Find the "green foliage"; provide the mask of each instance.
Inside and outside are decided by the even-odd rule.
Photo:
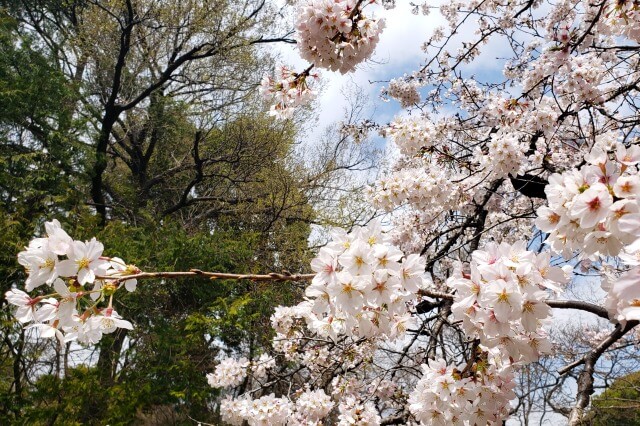
[[[636,372],[620,378],[613,382],[611,386],[598,396],[594,397],[592,405],[593,420],[592,423],[596,426],[627,426],[640,425],[640,372]]]
[[[106,388],[102,386],[99,371],[95,368],[80,366],[68,370],[64,378],[59,378],[54,375],[46,375],[39,378],[30,395],[30,400],[21,419],[22,424],[43,425],[59,424],[64,425],[125,425],[141,423],[154,414],[139,408],[140,401],[155,401],[162,390],[154,388],[147,382],[126,381]],[[156,410],[164,408],[165,412],[181,423],[187,424],[187,417],[177,412],[170,413],[165,406],[155,406]]]
[[[29,424],[42,424],[57,418],[56,424],[135,424],[145,421],[159,413],[177,423],[188,422],[188,416],[202,420],[214,420],[208,408],[217,394],[206,382],[205,375],[213,369],[219,348],[230,351],[242,351],[248,343],[253,346],[268,344],[268,320],[274,304],[287,303],[297,297],[297,289],[288,283],[270,284],[217,280],[186,279],[182,280],[147,280],[139,282],[137,291],[129,294],[122,288],[116,295],[115,308],[135,324],[135,330],[126,336],[126,343],[118,355],[119,363],[113,382],[105,386],[103,366],[70,368],[61,380],[54,374],[41,376],[20,402],[22,418]],[[96,237],[105,244],[105,253],[121,257],[150,271],[199,269],[242,273],[253,272],[255,246],[259,243],[258,234],[235,231],[201,232],[187,232],[177,224],[169,221],[161,227],[148,228],[132,227],[120,222],[111,222]],[[95,235],[95,217],[87,215],[67,224],[75,229],[70,231],[77,239]],[[111,334],[103,339],[102,350],[111,350],[117,337]],[[15,262],[15,246],[7,254],[7,264]],[[3,376],[8,382],[11,374],[8,370]],[[15,266],[15,274],[23,275]],[[14,418],[7,413],[5,419]]]
[[[0,10],[0,198],[7,211],[30,220],[52,209],[68,208],[77,202],[78,187],[83,185],[78,179],[78,164],[84,152],[76,141],[74,128],[81,124],[73,116],[70,107],[74,103],[75,92],[72,87],[43,54],[33,47],[31,39],[17,32],[16,22]]]
[[[84,153],[76,143],[74,127],[80,125],[69,109],[76,95],[73,88],[45,55],[35,47],[32,39],[18,31],[18,23],[0,8],[0,291],[2,295],[14,285],[23,282],[25,277],[22,267],[17,263],[16,255],[37,232],[44,218],[58,216],[63,212],[78,211],[79,189],[83,187],[77,163]],[[14,321],[3,296],[0,300],[0,339],[4,342],[0,346],[0,424],[7,424],[19,419],[29,403],[27,398],[29,391],[28,372],[35,368],[37,358],[44,355],[44,345],[25,341],[21,326]]]

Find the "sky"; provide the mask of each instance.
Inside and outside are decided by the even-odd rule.
[[[371,102],[366,113],[366,118],[373,118],[375,122],[386,123],[401,111],[399,105],[396,101],[384,102],[379,98],[380,89],[386,85],[386,81],[418,69],[425,57],[419,46],[429,37],[441,17],[435,13],[428,16],[412,15],[408,0],[398,0],[396,9],[386,10],[379,8],[373,9],[373,16],[385,18],[386,27],[381,35],[372,60],[358,66],[355,72],[344,75],[326,70],[320,70],[323,87],[316,99],[318,115],[318,123],[307,137],[312,140],[319,138],[324,128],[341,121],[344,117],[344,112],[350,105],[344,93],[354,84],[363,90]],[[294,45],[281,45],[280,49],[283,63],[300,71],[309,64],[300,58]]]
[[[380,91],[390,79],[400,77],[420,69],[428,56],[421,48],[422,44],[427,41],[436,27],[446,25],[446,21],[435,8],[426,16],[412,13],[411,0],[397,0],[395,9],[386,10],[378,6],[368,6],[369,14],[385,20],[385,28],[371,60],[359,65],[355,71],[346,75],[326,70],[320,70],[322,88],[316,100],[317,121],[306,136],[309,141],[318,140],[325,128],[343,120],[346,109],[350,106],[345,94],[354,85],[361,89],[370,101],[363,116],[381,124],[389,123],[396,115],[406,114],[395,100],[385,102],[380,99]],[[499,59],[508,55],[508,46],[499,39],[495,39],[483,48],[483,53],[472,63],[465,67],[469,76],[476,76],[484,81],[501,80],[504,61]],[[282,44],[277,47],[283,64],[300,71],[307,67],[308,63],[300,58],[294,45]],[[460,41],[468,41],[475,38],[475,24],[471,23],[461,29],[454,41],[453,50]],[[428,3],[436,8],[443,0],[437,0]],[[421,90],[426,93],[428,87]],[[443,113],[449,112],[443,109]]]

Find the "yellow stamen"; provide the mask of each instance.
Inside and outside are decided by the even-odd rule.
[[[498,302],[503,302],[508,303],[509,301],[509,296],[507,292],[503,290],[503,292],[499,294],[498,298]]]
[[[83,269],[88,268],[90,264],[90,260],[86,257],[76,261],[79,270]]]

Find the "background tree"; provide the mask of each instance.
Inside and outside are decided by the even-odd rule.
[[[639,406],[640,394],[638,386],[638,381],[640,373],[636,372],[619,378],[612,383],[604,392],[594,398],[592,419],[593,425],[635,425],[640,424],[640,415],[638,411]]]

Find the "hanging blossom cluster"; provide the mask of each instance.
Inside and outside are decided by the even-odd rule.
[[[516,385],[511,364],[503,364],[500,359],[485,355],[468,367],[463,365],[460,370],[450,366],[442,359],[422,365],[423,375],[408,399],[409,409],[420,424],[437,426],[460,425],[498,425],[508,418],[510,406],[508,402],[516,396],[513,390]]]
[[[640,147],[634,145],[627,148],[623,145],[615,142],[617,133],[613,132],[602,137],[589,154],[585,156],[586,165],[578,169],[572,169],[561,174],[550,175],[549,184],[545,188],[549,205],[537,209],[536,226],[544,232],[550,232],[547,242],[556,253],[562,253],[565,258],[570,258],[575,251],[581,251],[581,255],[592,259],[619,255],[624,246],[632,243],[637,239],[633,232],[636,226],[634,219],[639,210],[637,195],[640,185],[637,165],[640,161]],[[608,149],[614,145],[616,149]]]
[[[382,90],[383,95],[390,97],[398,101],[403,109],[419,104],[421,99],[418,90],[418,84],[416,80],[410,80],[406,78],[390,80],[387,88]]]
[[[370,57],[379,40],[379,36],[384,26],[384,20],[370,18],[364,15],[362,9],[362,2],[355,0],[312,0],[302,9],[296,24],[300,55],[304,59],[318,67],[340,72],[344,74],[353,70],[355,66]],[[366,4],[373,3],[367,0]]]
[[[113,307],[113,295],[119,288],[124,287],[129,291],[134,291],[137,283],[135,279],[122,280],[123,277],[137,274],[141,271],[135,266],[126,264],[122,259],[103,257],[104,246],[94,238],[89,241],[75,241],[64,231],[57,219],[45,224],[47,237],[32,240],[26,250],[18,253],[18,261],[27,270],[26,289],[29,293],[45,285],[47,290],[42,294],[32,296],[16,288],[8,291],[5,295],[10,304],[17,306],[15,317],[22,323],[34,323],[27,327],[38,329],[42,337],[57,337],[62,343],[76,340],[81,343],[90,344],[98,343],[103,334],[113,333],[117,328],[133,329],[132,324],[120,317]]]
[[[311,88],[309,84],[310,79],[318,79],[318,73],[312,73],[308,70],[298,74],[289,69],[288,67],[283,66],[279,68],[276,78],[269,76],[265,76],[262,80],[260,88],[260,92],[264,98],[271,102],[270,111],[270,115],[280,118],[291,118],[296,107],[307,103],[317,95],[316,91]]]
[[[296,73],[285,67],[280,67],[278,77],[264,76],[261,86],[261,92],[264,98],[271,102],[270,114],[280,119],[290,118],[296,108],[309,102],[316,94],[309,85],[308,79],[311,77],[317,79],[319,75],[309,73],[313,67],[338,71],[343,74],[353,71],[358,64],[366,60],[372,55],[384,26],[384,20],[366,17],[362,9],[367,5],[377,3],[377,0],[372,0],[364,2],[359,0],[310,0],[299,11],[296,24],[298,48],[301,57],[311,63],[311,66],[301,73]],[[386,7],[389,3],[383,0],[381,3]]]
[[[544,302],[548,295],[545,290],[560,292],[569,279],[570,265],[566,266],[564,271],[561,267],[550,266],[550,252],[538,254],[527,250],[525,241],[513,245],[488,243],[483,250],[473,251],[469,274],[463,272],[460,265],[456,269],[453,276],[448,279],[447,285],[456,290],[455,301],[452,310],[454,317],[462,321],[462,326],[466,334],[479,339],[481,344],[495,351],[506,362],[534,362],[543,354],[550,353],[551,345],[547,335],[543,328],[544,321],[550,316],[550,307]]]
[[[317,274],[305,292],[309,302],[302,302],[308,305],[307,326],[319,335],[335,338],[339,335],[366,337],[385,335],[393,339],[401,336],[414,323],[407,305],[415,298],[418,291],[429,284],[424,274],[425,264],[424,259],[414,254],[406,256],[396,247],[390,244],[387,236],[383,233],[379,222],[374,222],[368,226],[360,228],[350,233],[339,230],[332,232],[333,240],[319,251],[318,256],[312,260],[311,267]]]
[[[444,210],[456,206],[459,198],[460,187],[452,182],[451,172],[431,161],[429,167],[412,167],[402,168],[379,180],[369,188],[370,199],[375,207],[389,211],[406,203],[417,209],[427,212]]]
[[[524,173],[522,167],[525,165],[526,155],[528,148],[527,144],[521,140],[520,135],[516,133],[507,131],[500,130],[490,135],[490,140],[487,144],[485,149],[478,147],[475,151],[475,155],[480,166],[489,171],[491,175],[497,178],[507,177],[509,175],[516,176]]]
[[[210,386],[216,388],[221,388],[239,386],[250,373],[255,380],[261,380],[267,377],[268,371],[276,365],[275,359],[267,354],[262,354],[256,362],[251,362],[243,357],[238,359],[230,358],[224,358],[217,366],[214,372],[207,374],[207,379]]]
[[[412,156],[418,153],[423,149],[427,149],[434,145],[436,134],[435,126],[428,120],[421,117],[414,117],[410,118],[398,118],[391,123],[384,131],[385,137],[390,137],[403,155]]]

